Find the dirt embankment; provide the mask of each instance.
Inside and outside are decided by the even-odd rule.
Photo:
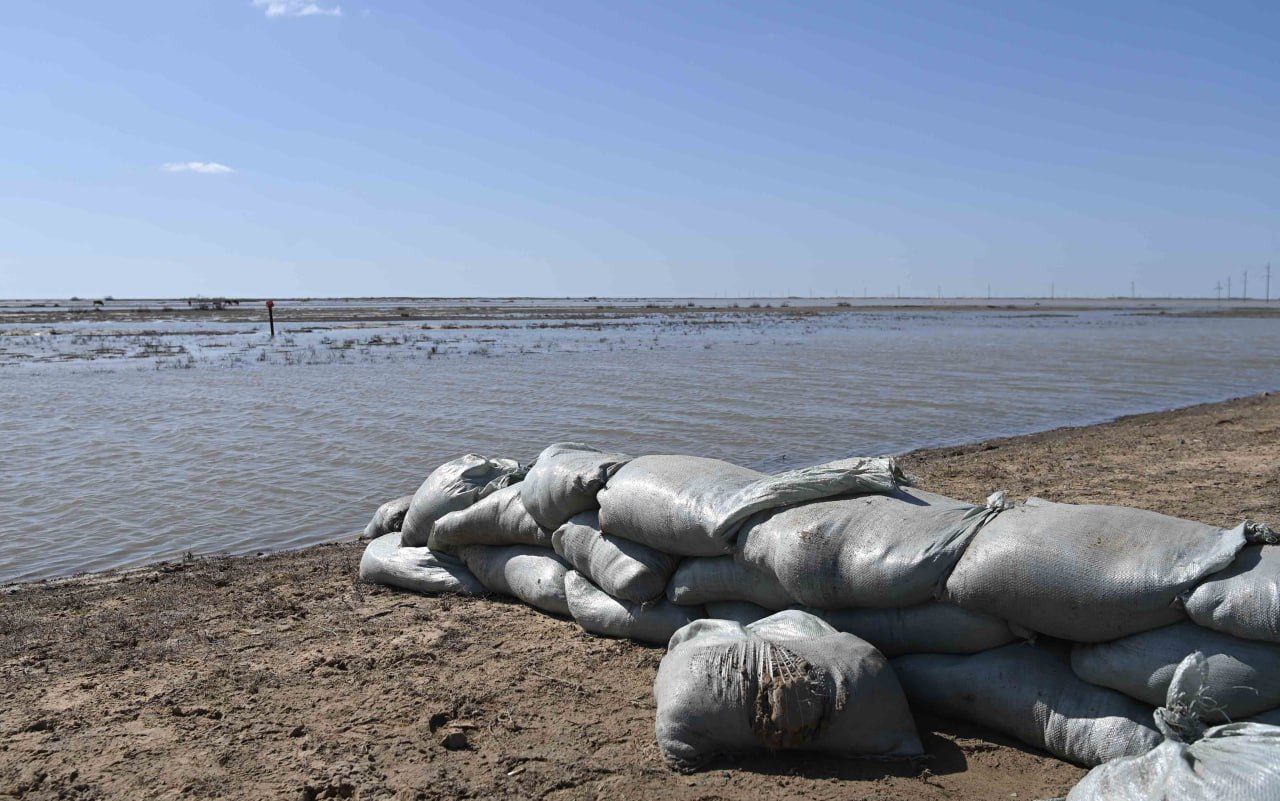
[[[968,725],[922,717],[918,720],[932,760],[918,765],[891,765],[815,756],[776,756],[724,761],[692,776],[666,770],[654,742],[651,685],[662,650],[588,636],[575,625],[502,600],[417,596],[355,582],[360,545],[349,543],[257,558],[212,558],[139,572],[9,588],[0,598],[0,798],[356,798],[829,799],[1037,799],[1062,794],[1083,771]],[[1115,423],[911,454],[906,465],[930,488],[976,501],[995,489],[1062,500],[1129,504],[1225,525],[1246,516],[1273,522],[1280,516],[1280,399],[1265,396],[1125,419]]]

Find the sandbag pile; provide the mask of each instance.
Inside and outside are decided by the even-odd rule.
[[[670,764],[687,769],[716,754],[755,748],[800,748],[884,757],[919,754],[915,732],[889,711],[903,693],[917,713],[969,719],[1078,764],[1093,766],[1163,748],[1154,708],[1168,700],[1179,664],[1191,653],[1203,653],[1203,700],[1194,707],[1203,723],[1280,720],[1280,551],[1272,531],[1249,523],[1227,530],[1137,509],[1032,500],[1013,506],[998,492],[977,506],[912,487],[891,458],[859,458],[769,475],[713,459],[687,456],[628,456],[574,443],[557,443],[528,465],[469,454],[437,468],[412,497],[380,506],[367,530],[375,536],[360,564],[363,578],[417,591],[486,592],[512,596],[547,612],[570,616],[590,633],[669,646],[657,681],[659,741]],[[779,713],[788,717],[782,729],[768,721]]]

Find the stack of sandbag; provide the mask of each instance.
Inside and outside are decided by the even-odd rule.
[[[556,443],[530,463],[468,455],[436,468],[414,495],[381,506],[366,530],[375,538],[360,563],[363,577],[417,591],[488,592],[511,596],[552,614],[567,615],[592,634],[673,645],[703,630],[711,640],[756,641],[799,620],[810,639],[822,627],[862,643],[893,664],[917,713],[973,720],[1076,763],[1090,765],[1144,753],[1162,740],[1151,718],[1170,691],[1177,666],[1192,652],[1203,653],[1204,700],[1194,708],[1206,724],[1252,719],[1280,720],[1280,551],[1274,532],[1249,523],[1227,530],[1137,509],[1031,501],[1014,506],[997,493],[976,506],[910,486],[891,458],[856,458],[769,475],[714,459],[667,455],[632,457],[574,443]],[[740,746],[800,742],[764,729],[701,742],[695,728],[667,756],[682,766]],[[745,704],[722,684],[702,688],[712,694],[698,704]],[[775,655],[785,645],[739,645],[733,648]],[[810,744],[826,741],[810,732],[800,738]]]
[[[1233,723],[1205,729],[1202,720],[1215,709],[1206,661],[1201,653],[1192,653],[1179,664],[1171,678],[1164,707],[1156,711],[1154,719],[1164,741],[1145,754],[1121,758],[1093,769],[1068,795],[1066,801],[1280,801],[1280,727],[1255,723]]]
[[[831,752],[853,757],[908,758],[923,754],[907,702],[887,660],[874,647],[852,635],[841,633],[811,614],[790,609],[746,626],[725,620],[700,620],[689,624],[673,634],[653,685],[657,705],[656,735],[665,760],[678,769],[693,769],[718,755],[780,749]]]

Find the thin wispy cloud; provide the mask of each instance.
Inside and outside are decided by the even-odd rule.
[[[182,173],[186,172],[202,174],[226,174],[233,173],[234,169],[224,164],[213,162],[189,161],[187,162],[175,162],[162,165],[164,171],[172,173]]]
[[[342,16],[342,8],[338,5],[324,5],[308,0],[252,0],[252,5],[256,8],[262,9],[268,17]]]

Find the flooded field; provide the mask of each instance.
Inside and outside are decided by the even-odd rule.
[[[203,311],[123,301],[101,310],[11,302],[0,310],[0,581],[40,578],[214,551],[250,552],[294,547],[353,534],[380,501],[412,491],[434,464],[468,450],[529,459],[550,441],[577,439],[635,452],[689,452],[722,457],[760,469],[776,470],[851,454],[888,452],[1035,430],[1280,387],[1280,323],[1260,308],[1225,314],[1214,304],[1068,302],[1003,309],[1000,304],[772,299],[745,301],[587,301],[409,301],[292,303],[277,310],[277,337],[270,339],[260,305]]]

